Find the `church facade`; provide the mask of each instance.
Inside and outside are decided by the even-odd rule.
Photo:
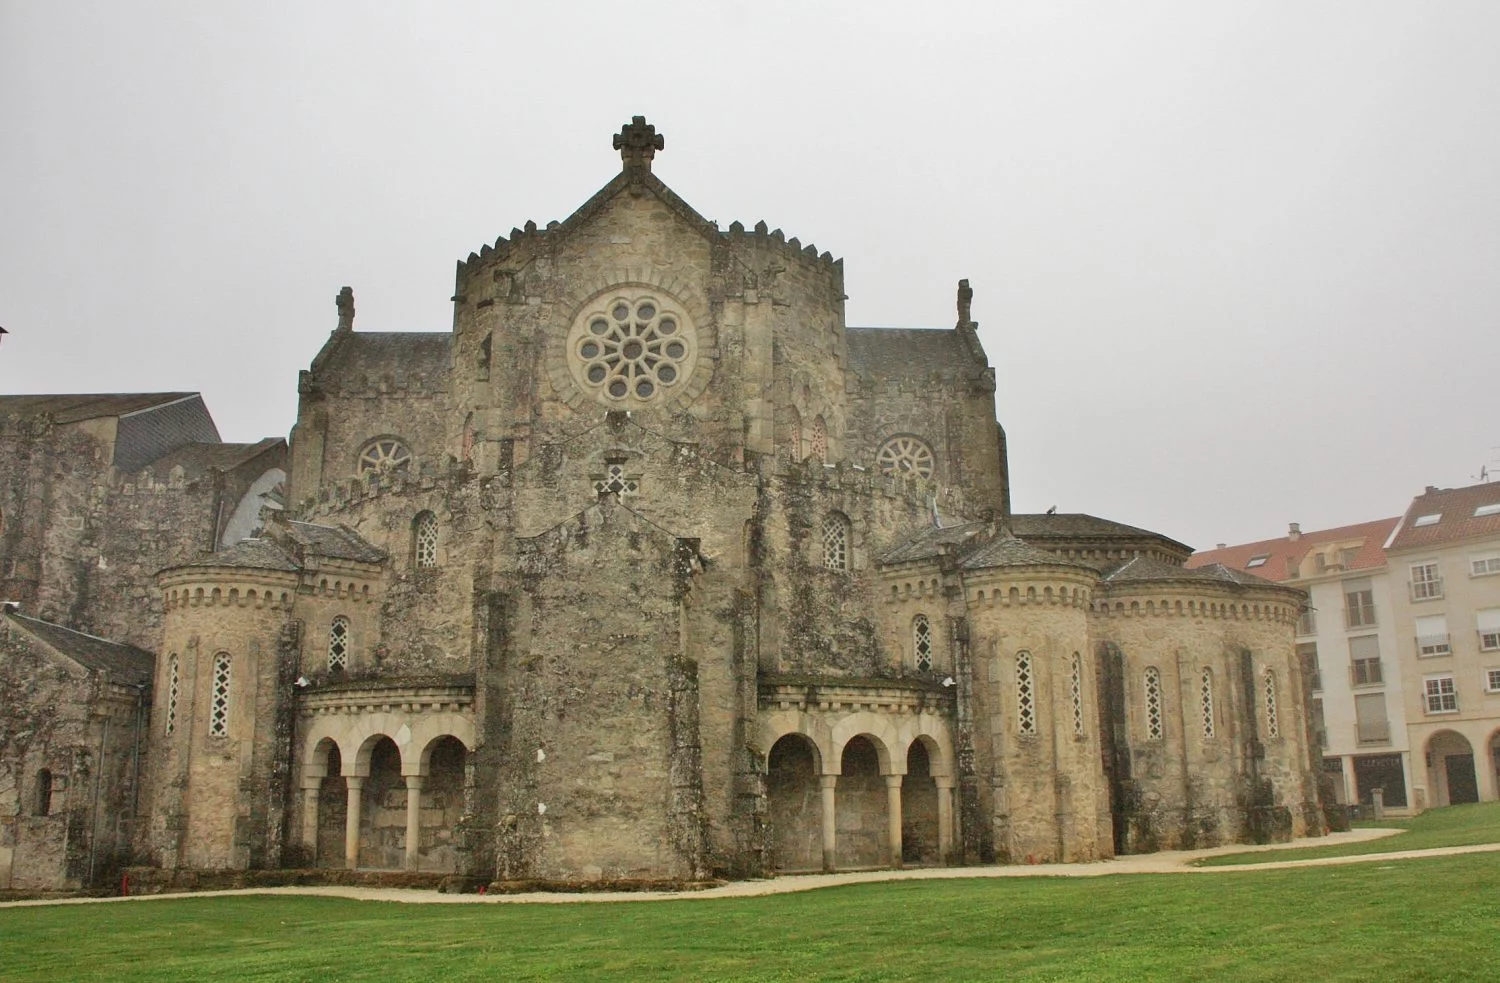
[[[1307,685],[1293,643],[1303,593],[1222,567],[1184,568],[1191,549],[1162,535],[1087,515],[1012,515],[1004,433],[994,417],[995,374],[978,339],[967,282],[959,284],[957,325],[947,330],[846,327],[842,261],[764,226],[718,228],[671,191],[651,170],[664,140],[639,116],[613,138],[623,169],[566,221],[520,227],[457,264],[452,333],[357,333],[352,290],[338,296],[338,325],[298,384],[299,408],[280,483],[252,537],[173,554],[150,584],[150,625],[121,639],[156,654],[131,840],[138,857],[163,868],[349,867],[447,872],[503,880],[670,880],[913,864],[1089,861],[1128,852],[1319,834],[1324,827],[1308,732]]]

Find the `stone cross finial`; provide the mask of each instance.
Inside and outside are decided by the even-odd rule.
[[[959,320],[960,325],[971,324],[971,311],[973,292],[967,279],[961,279],[958,284],[957,301]]]
[[[644,116],[634,116],[631,122],[623,126],[621,132],[613,136],[613,147],[620,152],[626,171],[637,169],[649,172],[655,151],[664,149],[664,137],[656,133],[654,125],[647,124]]]
[[[351,287],[343,286],[336,299],[336,304],[338,312],[338,330],[352,330],[355,312],[353,292]]]

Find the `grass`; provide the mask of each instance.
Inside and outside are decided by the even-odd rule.
[[[1355,826],[1369,828],[1400,828],[1406,832],[1376,840],[1336,845],[1302,847],[1221,855],[1196,862],[1198,866],[1227,866],[1280,861],[1394,852],[1441,847],[1494,843],[1500,843],[1500,801],[1436,808],[1411,819],[1388,819],[1377,822],[1358,822]]]
[[[761,898],[547,905],[409,905],[304,897],[242,896],[0,910],[0,975],[7,980],[442,980],[914,980],[1454,980],[1495,978],[1494,927],[1500,920],[1500,855],[1485,854],[1335,867],[1177,875],[888,882]]]

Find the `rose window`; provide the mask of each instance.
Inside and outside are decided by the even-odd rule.
[[[374,440],[364,448],[359,457],[358,470],[360,474],[366,474],[371,472],[380,473],[407,469],[411,462],[411,454],[404,444],[397,440],[388,438]]]
[[[577,382],[607,403],[618,405],[658,401],[679,390],[692,372],[696,357],[694,334],[685,314],[666,297],[642,291],[625,290],[602,296],[598,304],[589,306],[569,334],[569,365]]]
[[[929,445],[918,437],[910,435],[897,435],[887,440],[877,451],[877,464],[883,474],[912,474],[924,478],[932,477],[934,467],[934,455]]]

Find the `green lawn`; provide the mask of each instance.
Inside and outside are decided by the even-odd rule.
[[[1407,831],[1377,840],[1339,845],[1305,847],[1222,855],[1198,861],[1198,866],[1240,865],[1278,861],[1354,855],[1500,842],[1500,801],[1432,809],[1412,819],[1388,819],[1377,822],[1355,823],[1361,827],[1398,828]]]
[[[889,882],[754,899],[549,905],[408,905],[299,897],[232,897],[0,910],[0,976],[7,980],[535,980],[936,980],[1434,980],[1495,979],[1498,965],[1493,933],[1500,922],[1500,855],[1483,855],[1280,871],[1174,875]]]

